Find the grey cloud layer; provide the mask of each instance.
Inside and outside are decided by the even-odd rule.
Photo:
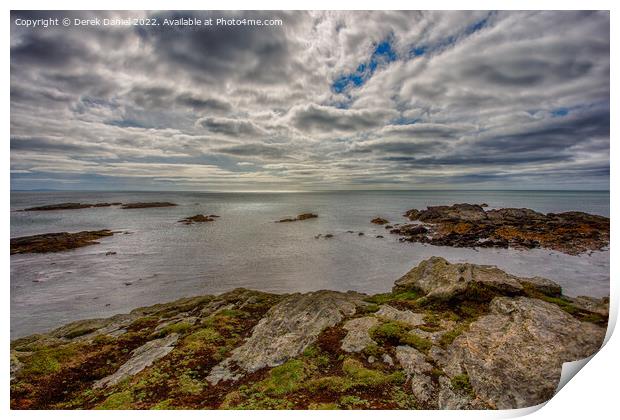
[[[283,27],[117,27],[28,29],[11,25],[11,159],[13,188],[114,188],[119,185],[137,189],[292,190],[367,188],[609,188],[609,12],[242,12],[70,12],[73,17],[229,17],[283,20]],[[12,12],[12,18],[66,16],[61,12]]]

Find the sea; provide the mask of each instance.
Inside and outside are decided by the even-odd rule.
[[[558,282],[567,295],[609,296],[609,250],[604,250],[573,256],[550,250],[480,249],[453,248],[400,242],[384,228],[370,223],[373,217],[383,217],[394,223],[405,223],[404,212],[413,208],[460,203],[487,203],[489,209],[506,207],[529,208],[545,213],[577,210],[609,217],[610,199],[608,191],[510,191],[418,190],[414,191],[349,191],[282,193],[129,192],[59,191],[11,192],[11,237],[57,232],[108,229],[121,232],[100,240],[100,244],[58,253],[12,255],[10,269],[11,337],[16,338],[49,330],[75,320],[106,317],[140,307],[191,296],[222,293],[240,287],[279,293],[304,292],[323,289],[377,293],[389,291],[395,281],[421,261],[432,256],[442,256],[450,261],[494,265],[517,276],[542,276]],[[167,201],[177,203],[176,207],[125,210],[115,207],[36,212],[15,211],[28,207],[66,202],[144,202]],[[197,214],[215,214],[221,216],[214,222],[185,225],[178,220]],[[273,221],[307,212],[317,213],[319,218],[290,223],[277,223]],[[333,234],[331,239],[315,236]]]

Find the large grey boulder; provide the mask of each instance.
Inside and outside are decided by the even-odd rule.
[[[440,362],[448,376],[467,375],[475,394],[491,407],[499,409],[521,408],[539,404],[551,398],[558,384],[563,363],[588,357],[599,349],[605,336],[605,329],[589,322],[581,322],[555,305],[541,300],[524,297],[497,297],[490,303],[490,313],[473,322],[468,330],[455,339]]]
[[[178,339],[178,334],[173,333],[162,338],[150,341],[138,348],[132,351],[130,359],[121,366],[115,373],[97,381],[92,388],[101,388],[116,385],[124,379],[134,375],[140,372],[144,369],[152,364],[157,360],[165,356],[173,350],[174,346]]]
[[[216,384],[222,380],[236,377],[232,372],[239,370],[249,373],[254,372],[264,367],[272,367],[277,366],[302,353],[304,349],[315,341],[323,329],[336,325],[346,317],[355,314],[357,305],[361,305],[364,295],[352,292],[345,293],[330,291],[318,291],[304,294],[294,294],[289,296],[268,311],[255,327],[251,337],[242,345],[233,350],[232,355],[214,368],[206,379],[212,384]]]
[[[514,295],[524,293],[524,286],[546,295],[561,295],[561,287],[550,280],[537,277],[533,278],[521,278],[507,273],[494,266],[457,263],[452,264],[440,257],[431,257],[421,263],[395,282],[394,291],[417,290],[423,293],[426,298],[448,300],[482,288],[493,293],[501,295]]]

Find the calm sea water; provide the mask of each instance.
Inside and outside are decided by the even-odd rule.
[[[379,192],[269,193],[127,192],[11,192],[11,210],[38,205],[66,202],[104,202],[173,201],[178,207],[129,210],[105,208],[44,212],[11,212],[11,237],[51,232],[109,229],[132,232],[102,239],[100,244],[60,253],[11,256],[11,337],[18,337],[47,330],[73,320],[109,316],[139,307],[182,297],[223,292],[239,287],[275,292],[311,291],[320,289],[351,290],[373,293],[389,291],[394,281],[422,260],[434,255],[443,256],[453,262],[464,261],[495,265],[515,275],[548,277],[560,283],[568,295],[604,296],[609,294],[609,251],[604,251],[576,257],[546,250],[457,249],[399,242],[383,228],[369,223],[373,217],[381,216],[395,223],[404,222],[402,215],[407,209],[464,202],[488,204],[490,208],[527,207],[543,212],[580,211],[609,216],[609,192],[477,191],[385,191]],[[221,215],[216,222],[186,226],[176,221],[199,213]],[[318,212],[319,218],[301,222],[277,224],[274,220],[304,212]],[[314,239],[319,234],[333,233],[333,239]],[[105,256],[107,251],[115,251],[116,255]]]

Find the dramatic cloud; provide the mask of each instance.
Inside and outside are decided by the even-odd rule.
[[[610,97],[609,12],[141,12],[49,12],[13,12],[11,30],[11,176],[13,189],[55,188],[70,189],[102,188],[221,190],[306,190],[362,188],[572,188],[605,189],[609,188]],[[53,27],[29,28],[16,23],[18,19],[41,19],[50,17],[179,20],[218,18],[281,21],[281,25],[260,26],[212,25]]]

